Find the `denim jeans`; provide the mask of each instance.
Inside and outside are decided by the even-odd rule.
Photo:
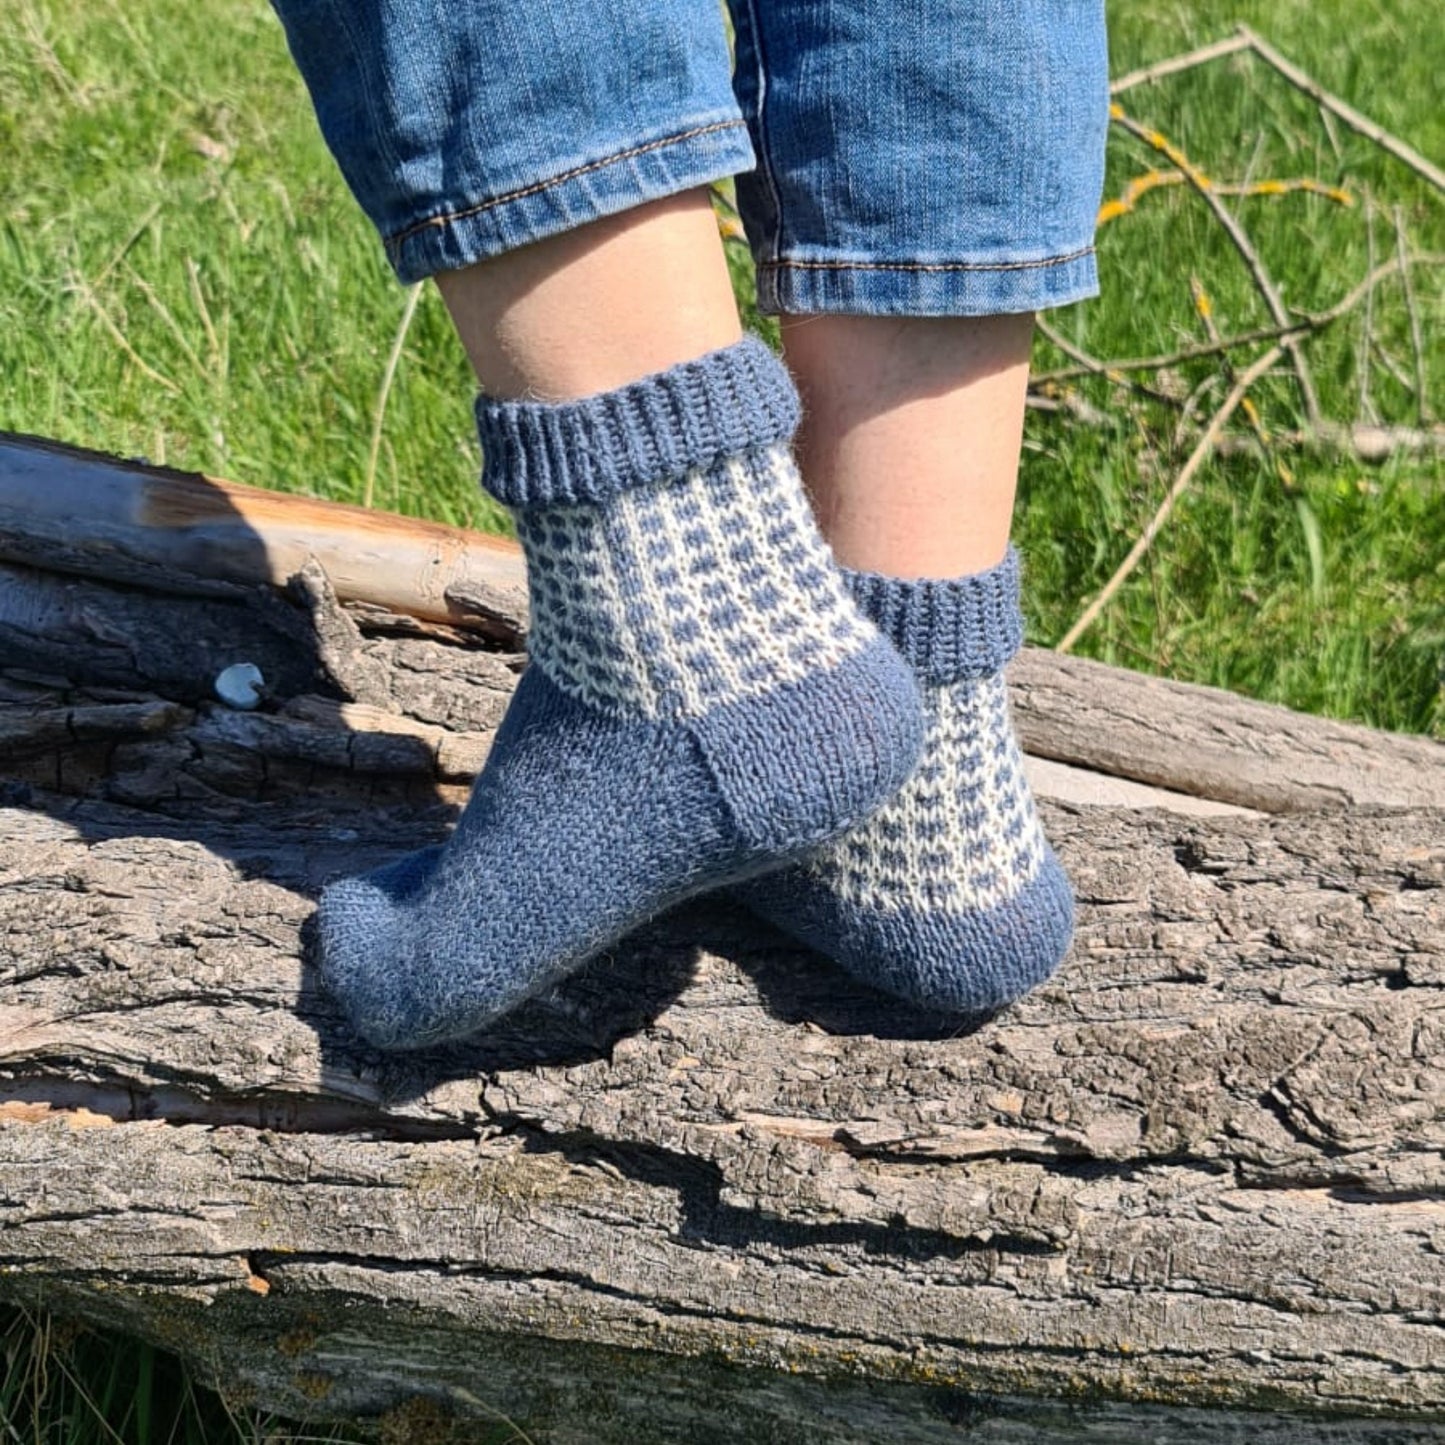
[[[757,266],[760,308],[768,312],[971,316],[1041,309],[1097,294],[1093,233],[1101,193],[1108,96],[1103,0],[731,0],[733,50],[718,0],[273,0],[332,152],[403,282],[472,263],[641,203],[736,174],[739,205]]]

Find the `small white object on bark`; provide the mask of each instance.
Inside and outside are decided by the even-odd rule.
[[[254,710],[260,702],[265,681],[260,669],[250,662],[234,664],[222,670],[214,680],[214,689],[217,697],[229,706],[240,710]]]

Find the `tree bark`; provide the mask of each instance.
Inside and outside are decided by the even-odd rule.
[[[1327,724],[1210,692],[1035,655],[1017,669],[1015,703],[1035,749],[1076,762],[1102,731],[1113,749],[1081,760],[1248,804],[1240,817],[1046,802],[1046,822],[1081,899],[1077,943],[1058,977],[1001,1016],[963,1028],[890,1004],[719,900],[693,906],[632,937],[488,1034],[444,1049],[390,1056],[359,1044],[314,978],[306,924],[323,881],[441,836],[481,762],[522,661],[491,620],[405,614],[398,598],[339,600],[325,569],[303,561],[286,588],[237,576],[209,597],[75,574],[73,548],[63,572],[10,566],[0,580],[0,1292],[154,1339],[234,1397],[314,1419],[367,1416],[387,1439],[440,1439],[438,1415],[516,1418],[539,1440],[896,1440],[1078,1438],[1320,1440],[1332,1426],[1189,1413],[1204,1406],[1385,1415],[1339,1438],[1424,1441],[1445,1416],[1445,747]],[[215,673],[237,660],[260,666],[269,694],[249,713],[214,700]],[[1262,759],[1246,789],[1232,791],[1230,757]],[[1170,739],[1201,767],[1160,774]]]

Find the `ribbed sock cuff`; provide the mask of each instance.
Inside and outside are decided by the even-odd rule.
[[[853,599],[912,666],[924,683],[944,684],[965,678],[986,676],[998,671],[1023,645],[1023,620],[1020,608],[1020,560],[1011,544],[1002,562],[983,572],[954,579],[906,579],[840,568]]]
[[[571,402],[549,403],[478,398],[475,409],[483,455],[482,486],[504,504],[517,508],[601,502],[628,488],[663,484],[726,457],[789,439],[799,423],[799,396],[786,368],[761,340],[749,338],[609,392]]]

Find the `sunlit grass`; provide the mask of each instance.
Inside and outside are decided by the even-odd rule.
[[[99,0],[93,7],[15,0],[0,28],[0,425],[323,497],[375,504],[472,526],[506,527],[504,515],[477,491],[470,374],[433,288],[425,287],[404,344],[373,456],[373,424],[387,360],[407,300],[324,148],[277,23],[263,0]],[[1343,458],[1287,457],[1294,485],[1282,484],[1274,461],[1239,457],[1208,465],[1148,557],[1079,649],[1126,664],[1231,686],[1295,706],[1402,728],[1440,731],[1445,496],[1439,459],[1370,468]],[[1395,206],[1416,249],[1445,251],[1443,199],[1347,128],[1322,126],[1316,106],[1239,57],[1129,92],[1125,104],[1217,179],[1312,177],[1357,197],[1351,209],[1313,194],[1232,199],[1290,305],[1321,310],[1394,249]],[[1031,417],[1017,532],[1028,559],[1031,638],[1055,643],[1110,574],[1154,508],[1177,461],[1157,411],[1135,413],[1103,383],[1080,389],[1115,414],[1112,427]],[[1200,276],[1226,333],[1269,321],[1247,273],[1199,201],[1178,185],[1150,193],[1100,232],[1103,296],[1049,318],[1073,340],[1101,357],[1158,350],[1202,335],[1188,284]],[[1430,4],[1248,3],[1233,8],[1331,87],[1436,157],[1445,154],[1445,114],[1435,101],[1445,39]],[[1129,3],[1111,8],[1115,74],[1228,31],[1217,6]],[[1369,404],[1383,420],[1414,421],[1417,402],[1400,380],[1414,370],[1398,283],[1387,282],[1374,305],[1376,340],[1394,364],[1372,367]],[[1350,420],[1361,406],[1357,317],[1311,344],[1315,378],[1326,414]],[[1441,407],[1442,270],[1416,274],[1436,407]],[[1108,197],[1161,161],[1116,132],[1111,142]],[[1267,424],[1286,429],[1298,420],[1297,391],[1284,373],[1256,389]],[[750,266],[734,245],[734,278],[751,319]],[[1062,360],[1041,340],[1039,367]]]
[[[1121,664],[1216,684],[1299,707],[1385,726],[1445,733],[1445,469],[1439,457],[1370,467],[1351,458],[1281,453],[1220,458],[1205,468],[1139,569],[1079,648]],[[1288,306],[1322,312],[1396,251],[1396,208],[1411,251],[1445,252],[1445,198],[1362,137],[1323,123],[1317,106],[1243,55],[1125,92],[1119,102],[1218,182],[1309,177],[1350,192],[1353,206],[1308,192],[1226,200],[1254,241]],[[1056,642],[1110,575],[1154,511],[1183,457],[1170,438],[1175,415],[1098,380],[1079,389],[1114,418],[1110,429],[1035,416],[1023,474],[1018,536],[1028,561],[1032,637]],[[1186,186],[1156,190],[1099,233],[1102,297],[1049,318],[1071,340],[1099,358],[1152,354],[1206,338],[1189,283],[1199,277],[1224,335],[1270,324],[1269,312],[1220,226]],[[1435,100],[1445,44],[1427,6],[1331,3],[1239,4],[1231,16],[1252,24],[1324,84],[1437,160],[1445,155],[1445,114]],[[1110,10],[1115,75],[1230,32],[1217,7],[1120,4]],[[1374,342],[1395,364],[1370,366],[1366,420],[1418,425],[1411,340],[1401,285],[1393,279],[1379,286],[1371,316]],[[1359,311],[1310,343],[1310,360],[1324,415],[1348,422],[1362,415],[1362,320]],[[1431,411],[1445,408],[1445,268],[1411,272],[1425,340]],[[1300,393],[1286,365],[1253,392],[1268,433],[1301,425]],[[1119,197],[1133,178],[1168,161],[1115,130],[1105,196]],[[1217,368],[1193,362],[1170,380],[1185,394]],[[1035,355],[1041,370],[1067,360],[1042,340]],[[1222,386],[1203,400],[1201,421],[1224,395]]]
[[[342,501],[360,501],[367,472],[372,416],[387,354],[406,301],[325,152],[271,9],[260,0],[224,4],[171,0],[74,6],[17,0],[0,17],[0,310],[0,425]],[[469,371],[433,289],[423,297],[389,401],[376,470],[377,505],[473,526],[495,525],[502,514],[478,494]]]

